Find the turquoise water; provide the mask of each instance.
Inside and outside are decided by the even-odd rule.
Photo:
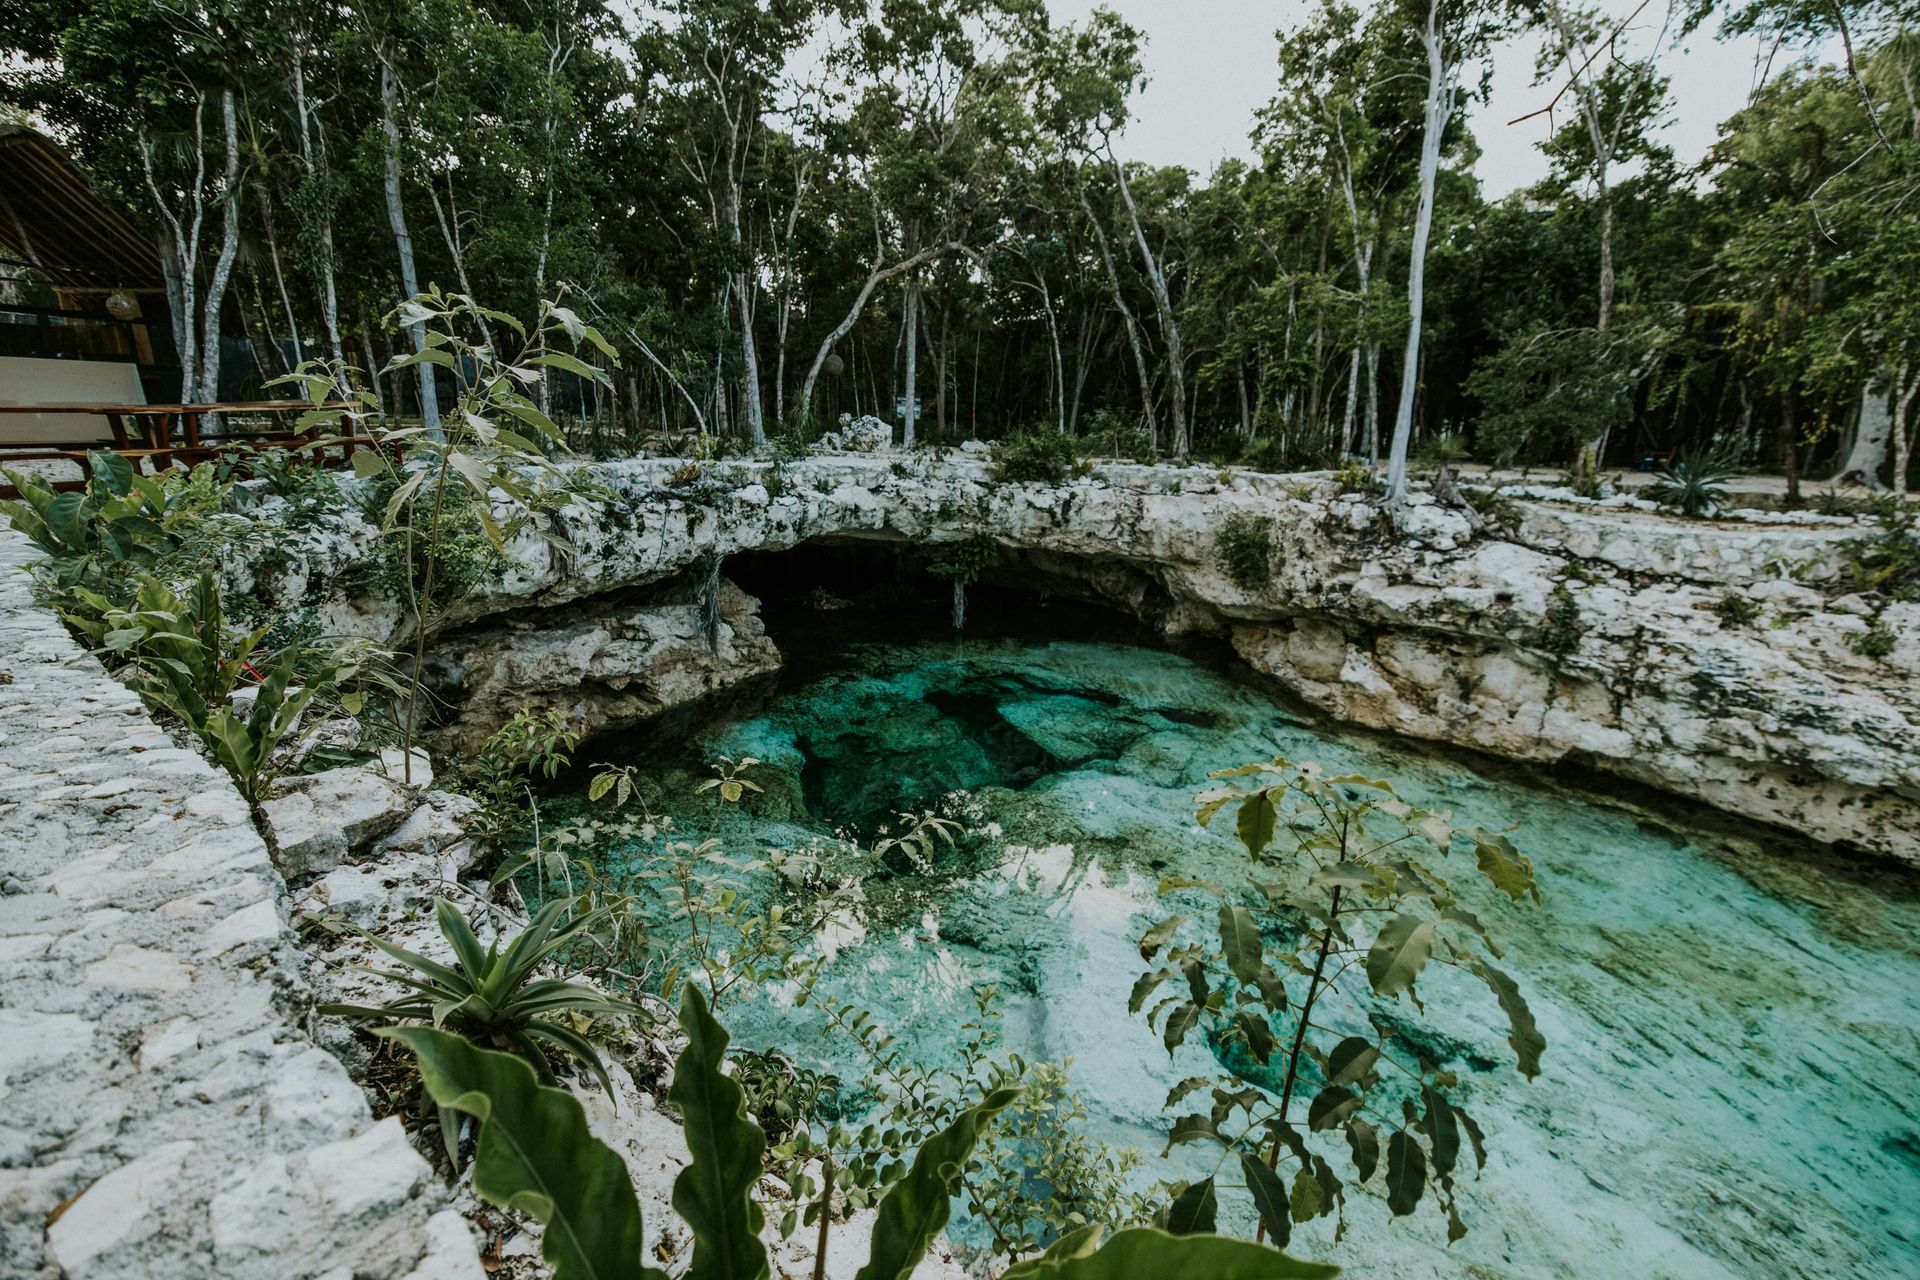
[[[1536,861],[1545,902],[1521,907],[1463,894],[1497,930],[1549,1043],[1541,1077],[1529,1083],[1513,1072],[1504,1019],[1483,990],[1423,976],[1429,1049],[1461,1074],[1459,1097],[1488,1133],[1488,1168],[1461,1188],[1469,1236],[1447,1248],[1442,1220],[1427,1210],[1390,1224],[1378,1187],[1350,1187],[1348,1239],[1334,1245],[1330,1218],[1296,1229],[1294,1252],[1342,1262],[1357,1276],[1799,1277],[1920,1275],[1920,878],[1830,860],[1789,839],[1728,835],[1369,737],[1304,722],[1253,689],[1173,654],[1121,645],[992,641],[852,646],[824,670],[656,755],[616,742],[610,753],[640,762],[647,806],[674,816],[680,838],[716,835],[736,854],[766,857],[875,839],[897,811],[942,803],[973,831],[924,868],[898,851],[866,865],[808,913],[789,883],[758,873],[757,890],[792,902],[834,957],[829,986],[860,1000],[919,1056],[948,1058],[981,983],[1003,992],[1006,1044],[1033,1059],[1069,1060],[1099,1137],[1140,1146],[1153,1179],[1184,1172],[1160,1160],[1169,1085],[1219,1068],[1196,1038],[1170,1060],[1157,1035],[1125,1011],[1142,930],[1167,910],[1154,888],[1164,874],[1239,879],[1239,847],[1194,825],[1190,800],[1209,770],[1277,755],[1393,779],[1409,800],[1452,811],[1458,823],[1504,829]],[[776,989],[751,998],[728,1015],[738,1041],[857,1077],[860,1063],[834,1053],[811,1011],[794,1011]],[[720,755],[761,760],[748,774],[766,788],[735,807],[694,789]],[[630,873],[658,847],[610,842],[596,852],[609,869]]]

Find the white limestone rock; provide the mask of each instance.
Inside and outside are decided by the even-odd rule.
[[[280,866],[289,877],[321,874],[367,851],[375,841],[393,831],[415,810],[417,800],[411,789],[372,768],[348,767],[282,779],[262,808],[278,846]]]

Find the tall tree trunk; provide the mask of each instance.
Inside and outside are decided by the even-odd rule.
[[[230,86],[222,89],[222,111],[226,154],[222,189],[223,221],[222,243],[210,275],[203,304],[201,361],[199,397],[208,402],[218,401],[221,360],[221,333],[220,314],[240,239],[239,215],[240,189],[239,139],[235,92]]]
[[[329,355],[336,364],[344,364],[345,356],[338,316],[338,305],[334,266],[333,226],[331,215],[331,198],[324,166],[324,134],[317,147],[313,134],[320,132],[318,122],[312,119],[306,96],[301,42],[304,36],[296,31],[293,44],[294,89],[302,159],[309,183],[327,193],[316,227],[320,243],[320,273],[322,285],[322,319],[329,345]],[[369,368],[366,374],[377,390],[377,372]]]
[[[405,215],[401,192],[400,133],[396,115],[398,84],[390,62],[381,56],[382,129],[384,138],[384,183],[388,218],[398,254],[402,291],[407,300],[420,293],[411,237]],[[436,438],[440,435],[440,421],[433,365],[423,362],[416,366],[422,422],[430,435]],[[416,354],[427,350],[424,322],[407,326]]]
[[[1152,291],[1167,351],[1170,403],[1172,418],[1171,451],[1176,458],[1184,459],[1191,450],[1185,396],[1184,349],[1166,280],[1148,242],[1122,166],[1109,147],[1109,153],[1123,200]]]
[[[1886,391],[1876,391],[1870,382],[1862,386],[1857,422],[1851,446],[1835,478],[1837,484],[1857,484],[1874,489],[1884,488],[1879,474],[1887,459],[1894,423]]]
[[[908,273],[904,300],[905,392],[902,403],[903,407],[902,447],[908,450],[914,448],[917,411],[917,327],[919,308],[919,282],[917,269]]]
[[[1094,214],[1083,185],[1079,190],[1081,203],[1094,235],[1109,281],[1114,305],[1121,315],[1137,373],[1142,416],[1147,432],[1150,453],[1158,453],[1158,430],[1154,412],[1150,370],[1144,350],[1139,324],[1125,299],[1116,263],[1103,227]]]
[[[305,359],[304,345],[290,297],[277,244],[277,238],[269,194],[265,182],[260,182],[256,188],[274,278],[294,350],[292,364],[296,365]]]
[[[741,384],[744,413],[751,443],[757,448],[766,446],[767,438],[761,396],[760,379],[751,292],[747,273],[743,270],[736,274],[735,292],[737,296],[740,321],[742,365]]]
[[[1387,501],[1402,502],[1407,493],[1407,463],[1411,437],[1414,401],[1418,380],[1424,297],[1424,267],[1431,232],[1439,156],[1444,132],[1453,108],[1440,26],[1438,0],[1429,0],[1428,20],[1421,38],[1427,53],[1429,82],[1425,101],[1422,144],[1419,167],[1419,196],[1408,269],[1409,324],[1403,361],[1400,394],[1388,460]]]
[[[1791,508],[1799,506],[1801,500],[1798,464],[1796,408],[1791,390],[1783,390],[1780,394],[1779,442],[1782,466],[1786,482],[1786,505]]]
[[[1912,434],[1910,428],[1910,412],[1916,394],[1920,392],[1920,371],[1910,362],[1902,365],[1898,380],[1897,399],[1893,419],[1892,445],[1893,463],[1891,489],[1896,496],[1903,497],[1908,493],[1907,483],[1911,452]]]
[[[443,207],[434,184],[430,181],[426,184],[437,222],[450,255],[462,292],[473,298],[475,294],[467,269],[462,245],[457,235],[458,215],[457,205],[451,214]],[[490,348],[494,344],[490,328],[484,316],[476,313],[474,318],[484,340]],[[450,178],[449,204],[452,199]],[[542,387],[546,386],[546,379],[542,378]]]
[[[884,282],[920,266],[949,251],[958,251],[962,246],[955,244],[940,244],[923,250],[888,267],[874,269],[863,284],[848,312],[821,343],[804,379],[797,407],[803,412],[810,412],[813,394],[820,373],[833,349],[854,327],[875,289]],[[873,389],[876,412],[879,406],[876,385]],[[872,377],[872,364],[869,358],[869,376]]]

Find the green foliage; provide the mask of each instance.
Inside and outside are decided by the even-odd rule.
[[[266,671],[244,716],[223,705],[216,708],[198,733],[218,763],[228,770],[248,805],[258,807],[265,799],[284,762],[281,749],[296,730],[299,720],[318,691],[313,685],[294,687],[296,657],[292,650],[285,650],[265,662]]]
[[[1855,590],[1881,592],[1901,601],[1920,597],[1920,512],[1897,499],[1889,497],[1873,504],[1872,517],[1877,531],[1868,537],[1852,540],[1848,545],[1848,571]]]
[[[1761,606],[1738,592],[1729,590],[1723,593],[1714,606],[1714,610],[1721,619],[1723,626],[1748,627],[1758,620],[1761,613]]]
[[[1271,542],[1272,520],[1267,517],[1253,517],[1235,513],[1223,523],[1215,539],[1215,560],[1222,573],[1240,590],[1250,593],[1265,589],[1271,582]]]
[[[666,1273],[644,1266],[642,1216],[623,1158],[591,1134],[582,1105],[564,1090],[543,1086],[522,1058],[478,1047],[459,1035],[424,1026],[382,1029],[378,1033],[413,1050],[427,1092],[443,1111],[470,1114],[480,1123],[472,1174],[474,1190],[488,1202],[528,1213],[543,1225],[542,1254],[557,1280],[663,1280]]]
[[[1475,366],[1465,389],[1484,406],[1477,433],[1482,453],[1503,463],[1536,463],[1555,458],[1570,459],[1579,475],[1590,476],[1594,467],[1581,453],[1606,430],[1626,427],[1632,418],[1634,393],[1651,372],[1669,337],[1654,326],[1628,326],[1609,329],[1553,327],[1543,324],[1512,335],[1498,351]]]
[[[1682,455],[1647,486],[1646,495],[1655,502],[1691,517],[1703,517],[1713,515],[1726,501],[1725,482],[1739,473],[1731,462],[1716,454],[1694,452]]]
[[[934,576],[947,578],[964,585],[970,585],[978,581],[998,553],[998,542],[989,535],[977,534],[956,542],[940,545],[940,555],[928,565],[928,572]]]
[[[49,558],[43,576],[61,590],[86,581],[105,586],[106,581],[133,571],[153,568],[181,546],[180,517],[189,512],[197,513],[198,503],[182,489],[170,493],[162,480],[137,473],[126,459],[112,452],[97,451],[89,455],[89,476],[83,491],[58,493],[38,476],[0,469],[21,496],[16,500],[0,500],[0,513]]]
[[[1545,623],[1540,639],[1541,647],[1551,654],[1563,658],[1577,651],[1586,630],[1583,622],[1578,600],[1568,582],[1560,581],[1549,595]]]
[[[1072,437],[1056,431],[1038,429],[1018,433],[994,442],[991,448],[990,475],[998,483],[1035,483],[1061,485],[1082,466]]]
[[[479,1123],[473,1178],[474,1189],[488,1202],[528,1212],[544,1225],[542,1252],[558,1280],[663,1280],[665,1273],[645,1266],[643,1218],[620,1156],[591,1134],[581,1105],[568,1092],[540,1083],[523,1061],[429,1027],[408,1027],[380,1032],[414,1050],[428,1094],[444,1109],[473,1115]],[[745,1113],[744,1097],[722,1068],[727,1035],[707,1010],[697,988],[686,989],[679,1018],[688,1038],[669,1092],[687,1128],[690,1163],[676,1179],[673,1202],[695,1240],[689,1278],[755,1280],[768,1274],[768,1258],[756,1232],[763,1211],[752,1198],[764,1137]],[[1323,1280],[1337,1269],[1300,1262],[1263,1246],[1204,1235],[1179,1238],[1148,1228],[1120,1232],[1101,1248],[1096,1224],[1066,1236],[1043,1256],[1015,1266],[1007,1276],[1056,1280],[1118,1280],[1146,1275],[1181,1280]],[[965,1105],[920,1145],[908,1169],[880,1199],[868,1258],[857,1280],[908,1280],[947,1220],[954,1183],[968,1170],[983,1134],[1017,1099],[1017,1090],[1002,1088]],[[824,1273],[829,1235],[822,1217],[817,1265]]]
[[[454,965],[443,964],[360,930],[367,940],[405,967],[405,971],[376,971],[409,989],[406,994],[378,1007],[332,1004],[321,1006],[321,1012],[332,1016],[423,1023],[457,1032],[475,1043],[510,1048],[527,1058],[543,1083],[555,1079],[549,1051],[556,1048],[571,1055],[594,1074],[611,1098],[614,1090],[595,1047],[571,1023],[571,1017],[619,1018],[640,1014],[640,1007],[579,983],[536,975],[598,923],[594,911],[568,915],[574,904],[563,899],[545,904],[524,930],[503,947],[499,937],[483,949],[465,915],[452,903],[440,898],[435,903],[436,922],[455,957]]]
[[[1352,461],[1335,470],[1333,478],[1340,493],[1378,494],[1384,491],[1384,482],[1365,461]]]
[[[758,1237],[765,1218],[752,1193],[761,1175],[765,1134],[746,1117],[745,1092],[724,1071],[729,1036],[713,1017],[698,986],[688,983],[683,991],[679,1021],[688,1041],[677,1062],[667,1099],[680,1110],[691,1160],[675,1179],[671,1204],[693,1231],[693,1254],[689,1275],[724,1280],[762,1280],[770,1271],[764,1247]]]
[[[1850,637],[1847,642],[1850,649],[1858,655],[1875,659],[1883,659],[1892,655],[1897,647],[1897,636],[1891,627],[1883,621],[1875,621],[1867,630]]]
[[[1220,1047],[1229,1075],[1185,1080],[1167,1098],[1169,1110],[1198,1095],[1211,1104],[1175,1119],[1169,1145],[1206,1142],[1238,1162],[1266,1230],[1284,1246],[1294,1225],[1334,1214],[1345,1229],[1346,1184],[1333,1172],[1332,1159],[1348,1159],[1359,1182],[1369,1181],[1380,1166],[1383,1128],[1388,1205],[1395,1215],[1411,1213],[1430,1186],[1453,1239],[1461,1230],[1453,1179],[1465,1133],[1477,1164],[1484,1161],[1478,1126],[1447,1094],[1454,1074],[1428,1058],[1407,1021],[1385,1011],[1403,995],[1418,1009],[1417,983],[1431,963],[1442,963],[1483,980],[1508,1018],[1518,1069],[1529,1078],[1538,1073],[1545,1043],[1516,984],[1491,962],[1502,954],[1485,922],[1462,905],[1436,862],[1470,852],[1483,879],[1514,902],[1539,898],[1531,863],[1504,835],[1453,826],[1449,815],[1410,806],[1386,782],[1358,776],[1324,777],[1316,767],[1278,760],[1215,773],[1220,784],[1195,799],[1203,827],[1230,810],[1250,863],[1245,887],[1236,889],[1169,876],[1160,887],[1167,894],[1203,893],[1217,904],[1209,930],[1190,931],[1191,914],[1172,915],[1145,931],[1139,950],[1152,967],[1135,983],[1129,1006],[1160,1030],[1169,1053],[1198,1031]],[[1216,1191],[1210,1180],[1187,1187],[1168,1211],[1171,1231],[1206,1229]],[[1364,973],[1372,998],[1361,998],[1333,978],[1352,965]],[[1292,1165],[1291,1184],[1277,1172],[1283,1159]]]

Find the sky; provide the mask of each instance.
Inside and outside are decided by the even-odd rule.
[[[1295,27],[1319,9],[1314,0],[1102,0],[1147,37],[1143,58],[1150,82],[1117,149],[1124,158],[1160,165],[1183,165],[1205,175],[1220,158],[1253,156],[1248,137],[1255,110],[1271,98],[1277,85],[1275,30]],[[1506,122],[1545,106],[1557,87],[1533,85],[1538,39],[1526,38],[1496,47],[1490,100],[1472,107],[1471,125],[1483,151],[1476,169],[1488,198],[1497,198],[1546,176],[1548,162],[1538,147],[1548,130],[1544,117],[1513,126]],[[1663,135],[1683,165],[1700,159],[1715,137],[1718,124],[1743,106],[1755,80],[1756,58],[1767,54],[1756,40],[1717,41],[1711,23],[1665,60],[1675,99],[1675,117]],[[1078,22],[1093,8],[1095,0],[1048,0],[1055,17]],[[1661,0],[1644,9],[1634,33],[1645,48],[1659,22]],[[1601,8],[1622,18],[1633,10],[1636,0],[1601,0]]]

